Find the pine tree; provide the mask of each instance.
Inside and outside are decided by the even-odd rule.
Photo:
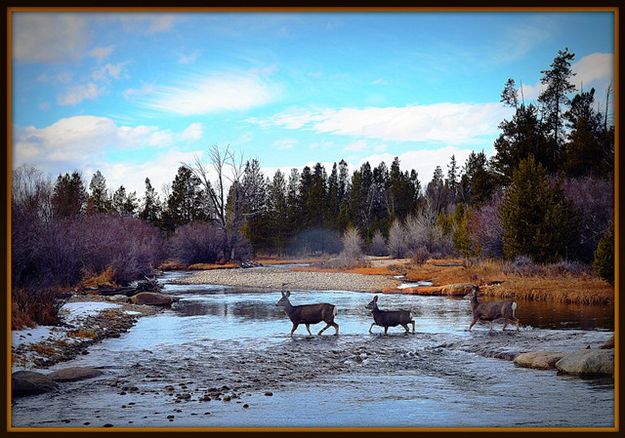
[[[430,203],[436,215],[438,215],[447,205],[447,191],[444,182],[443,173],[440,166],[436,166],[432,180],[428,184],[426,191],[426,197]]]
[[[602,176],[612,170],[605,168],[605,161],[597,158],[603,156],[603,146],[601,142],[602,130],[601,114],[593,110],[594,96],[595,91],[593,87],[589,92],[581,92],[573,98],[570,109],[564,115],[569,131],[565,148],[564,169],[568,176],[577,177],[591,175]]]
[[[285,176],[280,170],[277,170],[269,187],[268,206],[268,217],[270,233],[273,247],[281,256],[285,252],[290,234],[288,221],[287,188]]]
[[[538,98],[541,105],[543,116],[547,130],[547,135],[550,139],[549,144],[549,151],[552,155],[550,161],[555,164],[558,163],[561,157],[563,138],[562,132],[564,107],[570,103],[568,94],[575,90],[575,86],[570,81],[575,74],[572,70],[571,64],[575,57],[575,53],[570,53],[566,47],[564,50],[559,50],[549,69],[541,71],[543,74],[541,81],[544,87]],[[548,166],[548,170],[552,170]]]
[[[106,179],[98,169],[94,174],[89,185],[90,194],[87,201],[87,214],[104,213],[109,212],[111,207],[106,185]]]
[[[578,222],[573,206],[565,197],[558,184],[552,188],[548,183],[544,167],[531,156],[521,162],[518,169],[513,175],[512,183],[507,189],[500,211],[503,229],[504,256],[509,259],[522,255],[531,257],[537,262],[550,262],[575,257],[578,238]]]
[[[80,175],[76,170],[70,175],[66,173],[64,176],[59,175],[54,186],[51,200],[53,213],[56,218],[67,218],[79,216],[84,212],[86,206],[87,194]]]
[[[594,260],[593,265],[595,273],[600,277],[612,284],[614,284],[614,248],[615,244],[614,237],[614,221],[611,220],[608,228],[599,242],[599,243],[594,254]]]
[[[458,172],[459,170],[456,162],[455,155],[452,155],[448,167],[447,179],[445,180],[445,184],[447,191],[447,195],[448,197],[447,202],[450,203],[455,204],[457,200],[458,194],[458,183],[459,185],[458,176]]]
[[[207,200],[200,181],[187,166],[180,166],[171,186],[171,192],[167,201],[167,208],[163,215],[163,219],[164,225],[168,230],[172,231],[177,227],[191,222],[195,220],[207,220]]]
[[[149,178],[145,178],[145,193],[143,201],[143,206],[139,215],[140,218],[154,225],[158,225],[160,223],[161,215],[161,204],[157,194],[155,190],[152,186]]]

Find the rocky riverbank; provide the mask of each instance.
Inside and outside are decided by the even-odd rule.
[[[106,338],[118,337],[132,327],[140,316],[156,314],[160,310],[154,306],[131,304],[125,296],[113,296],[107,297],[91,295],[74,295],[61,309],[60,313],[61,325],[54,327],[38,327],[34,329],[13,331],[11,349],[13,371],[46,368],[55,364],[71,360],[80,355],[88,354],[88,347]]]
[[[302,289],[325,290],[335,290],[379,292],[385,289],[396,287],[401,283],[391,277],[380,275],[368,275],[349,273],[313,272],[294,271],[283,267],[263,267],[248,269],[217,269],[198,272],[184,278],[171,281],[180,284],[216,284],[230,286],[278,290],[285,289],[295,290]]]

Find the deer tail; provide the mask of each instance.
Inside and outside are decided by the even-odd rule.
[[[517,307],[517,303],[516,302],[512,302],[511,308],[512,310],[512,314],[513,318],[516,318],[515,312]]]

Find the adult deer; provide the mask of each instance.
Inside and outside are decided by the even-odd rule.
[[[509,323],[516,323],[516,330],[519,331],[519,321],[515,314],[517,303],[513,301],[479,302],[478,296],[479,286],[473,286],[471,293],[471,304],[473,319],[470,325],[469,330],[479,321],[488,321],[490,324],[490,332],[492,332],[494,321],[504,320],[503,332]]]
[[[334,322],[337,311],[335,306],[327,303],[311,304],[293,306],[289,300],[290,292],[281,291],[282,296],[275,306],[281,306],[293,324],[290,334],[292,338],[294,332],[301,323],[305,324],[308,333],[312,335],[309,326],[311,324],[316,324],[322,321],[326,322],[326,326],[317,333],[320,335],[330,326],[334,327],[336,331],[335,336],[339,335],[339,325]]]
[[[377,304],[378,296],[376,295],[371,302],[367,304],[366,309],[372,310],[374,321],[371,325],[369,331],[370,335],[372,333],[371,329],[375,325],[384,327],[384,335],[387,335],[388,327],[393,327],[401,324],[405,330],[405,334],[410,334],[408,324],[412,324],[412,333],[415,334],[415,322],[411,317],[410,311],[405,310],[385,311],[379,309]]]

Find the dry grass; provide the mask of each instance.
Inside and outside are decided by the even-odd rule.
[[[430,280],[434,286],[441,286],[454,283],[471,283],[479,285],[481,290],[485,295],[500,298],[510,298],[536,301],[585,304],[611,304],[614,300],[614,289],[610,284],[590,274],[565,274],[555,275],[551,272],[547,275],[524,277],[512,274],[506,274],[502,272],[503,262],[490,260],[476,263],[467,263],[463,266],[443,266],[453,261],[444,262],[440,260],[430,261],[418,266],[408,266],[408,272],[406,276],[409,281]]]
[[[55,347],[45,343],[34,343],[36,344],[32,344],[31,349],[32,350],[41,355],[48,357],[53,355],[56,354],[57,350]]]
[[[167,260],[163,262],[158,266],[158,269],[163,271],[167,271],[186,270],[188,266],[187,264],[174,260]]]
[[[297,258],[269,257],[261,257],[254,260],[257,261],[256,262],[266,266],[286,264],[292,264],[315,263],[319,263],[327,260],[327,257],[319,257]]]
[[[81,287],[84,288],[103,287],[116,288],[121,287],[113,280],[115,277],[115,272],[113,268],[109,266],[106,270],[98,274],[86,274],[80,284]]]

